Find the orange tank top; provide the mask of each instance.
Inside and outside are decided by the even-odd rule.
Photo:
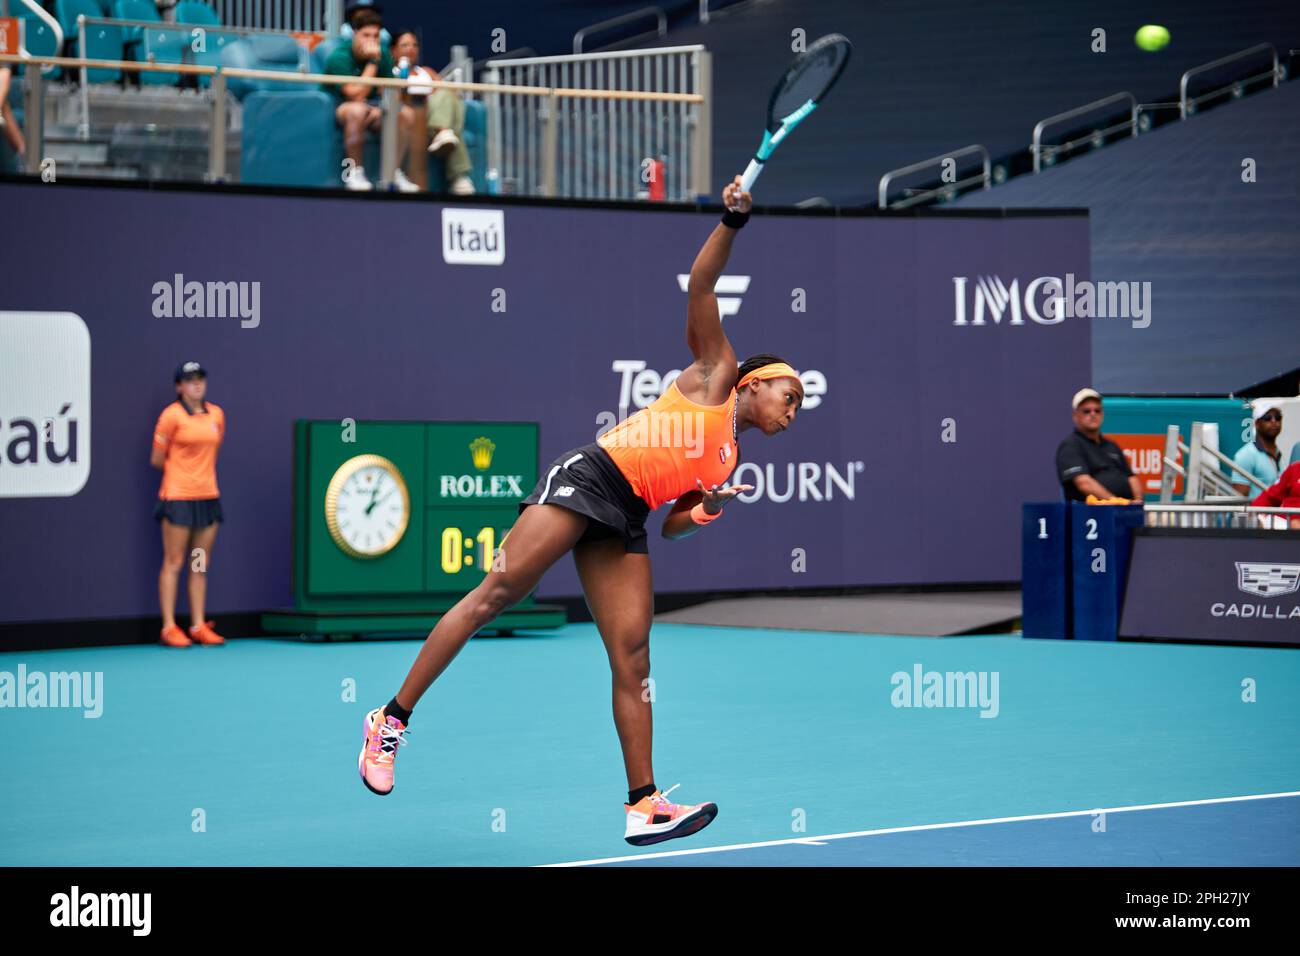
[[[658,399],[598,437],[596,442],[609,454],[636,494],[648,504],[651,510],[696,488],[697,477],[707,487],[724,482],[734,468],[738,452],[735,427],[736,393],[734,387],[723,404],[714,406],[700,405],[684,397],[674,380]]]

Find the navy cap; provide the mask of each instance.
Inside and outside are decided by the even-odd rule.
[[[377,3],[371,2],[371,0],[349,0],[345,5],[343,16],[346,22],[354,12],[364,9],[369,9],[378,14],[382,14],[382,7]]]
[[[185,361],[178,365],[175,372],[174,381],[178,383],[188,376],[199,376],[205,378],[207,377],[207,372],[198,361]]]

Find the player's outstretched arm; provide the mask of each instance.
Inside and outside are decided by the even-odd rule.
[[[714,288],[728,261],[734,236],[738,230],[719,223],[705,242],[692,265],[688,286],[687,343],[696,362],[707,368],[723,363],[735,364],[735,354],[723,330]],[[740,178],[738,174],[723,190],[723,201],[726,206],[739,212],[749,212],[751,197],[740,189]]]

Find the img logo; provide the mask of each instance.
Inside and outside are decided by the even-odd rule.
[[[1067,273],[1063,282],[1059,277],[1041,276],[1030,281],[1021,293],[1019,279],[1013,279],[1008,287],[999,276],[979,276],[975,278],[971,292],[967,293],[968,277],[954,276],[954,326],[1007,325],[1016,326],[1025,325],[1025,318],[1038,325],[1056,325],[1068,318],[1108,318],[1131,319],[1132,328],[1147,328],[1151,323],[1151,282],[1104,281],[1076,280],[1074,273]],[[966,310],[970,298],[970,320]]]
[[[90,379],[91,348],[88,328],[80,316],[65,312],[0,312],[0,497],[72,496],[79,492],[89,478],[91,439]]]
[[[502,265],[505,257],[504,214],[503,210],[491,210],[444,208],[442,212],[442,247],[444,263],[456,264]]]

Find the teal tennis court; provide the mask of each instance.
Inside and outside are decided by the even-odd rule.
[[[939,639],[657,624],[652,635],[657,783],[685,802],[718,802],[719,818],[698,836],[638,850],[623,842],[625,781],[610,712],[609,668],[593,624],[571,624],[556,631],[475,639],[420,703],[398,762],[396,790],[386,799],[370,795],[356,776],[362,714],[389,699],[419,646],[412,641],[319,644],[255,639],[176,651],[151,646],[0,654],[0,673],[102,672],[102,716],[89,719],[73,708],[4,708],[6,780],[0,793],[0,861],[8,865],[530,865],[645,858],[646,863],[725,865],[1300,865],[1299,654],[1278,649],[1024,640],[1014,635]],[[981,674],[987,699],[960,706],[898,707],[894,674],[914,674]]]

